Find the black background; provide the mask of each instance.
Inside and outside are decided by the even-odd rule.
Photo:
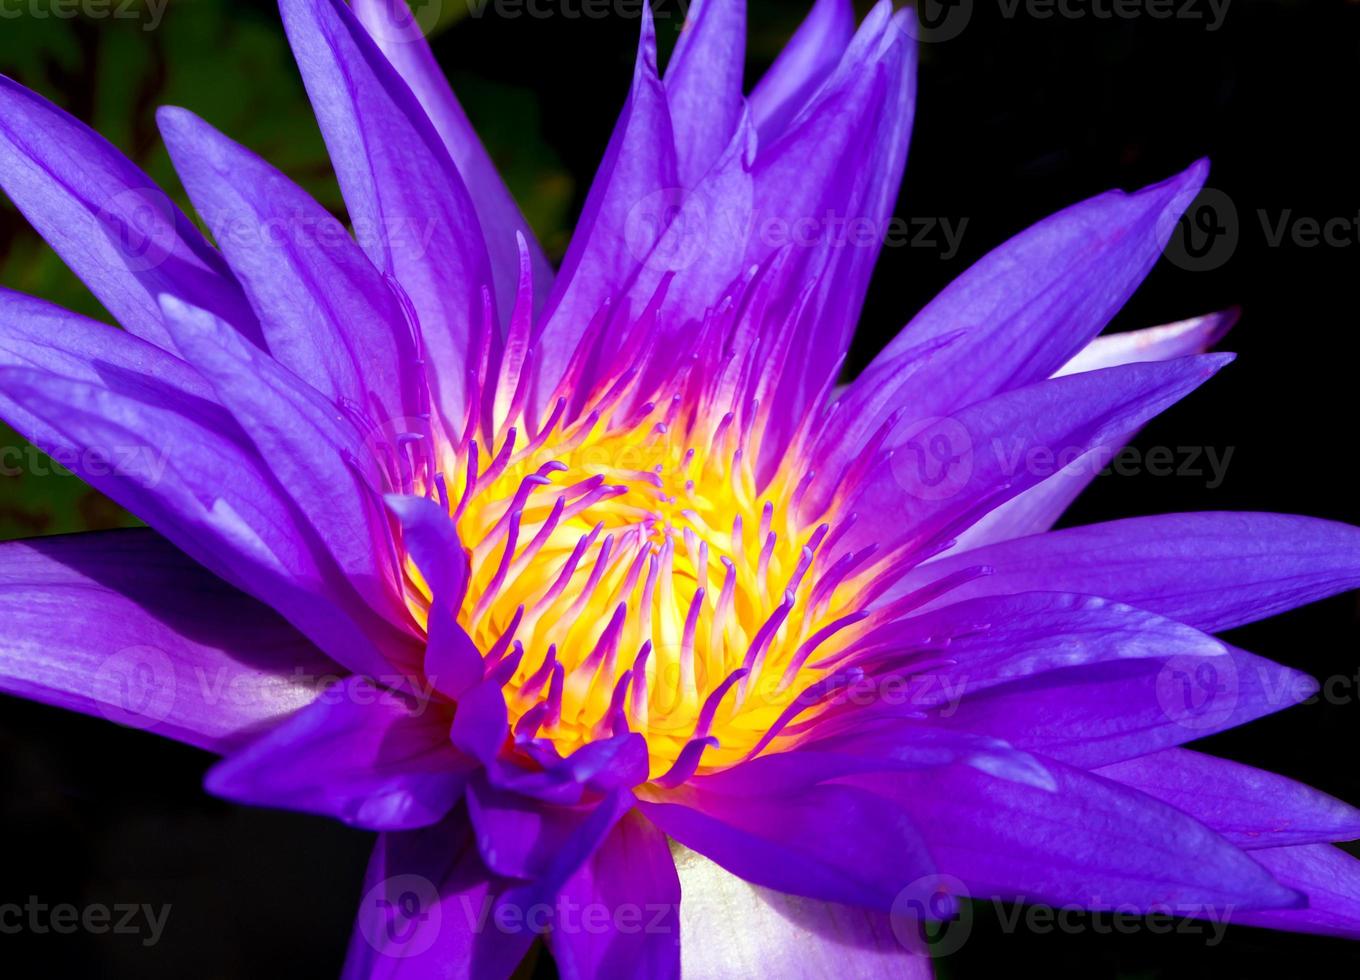
[[[898,214],[906,218],[968,219],[958,255],[927,247],[889,248],[880,260],[854,355],[859,364],[946,283],[994,245],[1061,206],[1114,186],[1134,187],[1164,178],[1205,154],[1214,160],[1210,181],[1237,210],[1236,246],[1211,270],[1190,271],[1163,261],[1112,327],[1135,328],[1238,305],[1242,321],[1220,348],[1239,352],[1238,362],[1145,430],[1137,445],[1233,447],[1223,485],[1209,489],[1206,476],[1110,476],[1099,478],[1064,524],[1185,509],[1279,510],[1360,523],[1356,470],[1355,284],[1360,266],[1360,176],[1355,108],[1360,102],[1360,4],[1232,0],[1217,30],[1205,1],[1173,0],[1172,9],[1200,17],[1096,17],[1091,3],[1072,3],[1080,17],[1005,16],[998,0],[973,0],[970,19],[955,39],[922,46],[917,120]],[[0,698],[0,901],[172,903],[169,925],[160,944],[144,950],[136,937],[0,935],[0,970],[11,976],[335,976],[341,964],[371,838],[321,819],[232,807],[200,792],[209,756],[149,735],[14,700]],[[456,78],[488,79],[530,91],[538,102],[544,136],[574,180],[578,208],[626,90],[635,42],[635,19],[499,18],[486,14],[439,35],[435,52]],[[1074,976],[1293,975],[1360,968],[1360,947],[1338,940],[1233,928],[1217,947],[1194,935],[1008,934],[992,910],[979,906],[969,943],[937,965],[944,976],[975,977],[1017,968]],[[1360,802],[1357,601],[1350,594],[1233,633],[1237,644],[1315,675],[1351,677],[1332,702],[1301,706],[1203,743],[1211,751],[1293,776],[1352,802]],[[756,77],[801,15],[802,3],[753,3],[750,78]],[[1285,217],[1348,220],[1344,244],[1270,243],[1261,213],[1273,225]],[[240,17],[273,18],[269,3],[240,3]],[[0,31],[24,31],[23,21],[6,21]],[[674,7],[661,32],[674,36]]]

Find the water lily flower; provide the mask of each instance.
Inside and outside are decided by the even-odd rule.
[[[820,0],[768,73],[744,95],[744,5],[698,1],[663,74],[647,9],[628,97],[560,268],[547,263],[400,0],[281,0],[282,17],[350,212],[348,229],[278,171],[183,108],[161,109],[158,122],[183,186],[215,244],[110,143],[30,91],[0,80],[0,186],[124,329],[95,323],[22,294],[0,292],[0,415],[149,525],[142,529],[15,542],[0,547],[0,689],[158,732],[220,754],[206,789],[233,801],[319,813],[379,832],[345,972],[350,976],[505,976],[542,936],[565,977],[930,974],[916,931],[973,898],[1211,916],[1267,927],[1360,937],[1360,870],[1335,843],[1360,837],[1360,811],[1288,779],[1180,747],[1310,697],[1313,681],[1216,638],[1224,630],[1360,585],[1360,530],[1310,518],[1257,513],[1176,514],[1051,531],[1069,501],[1147,420],[1206,381],[1231,358],[1204,352],[1230,325],[1225,313],[1134,333],[1097,336],[1151,268],[1207,171],[1203,162],[1142,191],[1105,193],[1052,216],[986,255],[919,313],[857,378],[842,384],[842,365],[878,248],[852,231],[887,227],[904,165],[916,83],[910,33],[884,0],[857,26],[848,0]]]

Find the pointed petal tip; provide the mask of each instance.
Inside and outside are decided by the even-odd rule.
[[[1236,360],[1237,355],[1233,352],[1215,352],[1197,355],[1193,355],[1204,364],[1207,377],[1218,373],[1222,368]]]
[[[1203,188],[1211,166],[1207,157],[1202,157],[1181,172],[1158,183],[1145,188],[1140,194],[1149,193],[1165,198],[1163,213],[1166,217],[1179,217],[1186,209]]]
[[[1141,199],[1149,203],[1163,201],[1162,211],[1168,217],[1178,217],[1201,190],[1207,178],[1210,164],[1207,156],[1197,160],[1184,169],[1170,176],[1127,192],[1115,192],[1131,200]]]
[[[642,3],[641,8],[639,45],[636,66],[636,71],[641,73],[645,70],[648,75],[659,78],[657,44],[654,19],[651,9],[650,3]]]
[[[171,293],[162,292],[155,295],[155,299],[160,309],[169,317],[182,318],[198,311],[198,308],[188,303]]]
[[[201,119],[189,109],[174,105],[162,105],[156,108],[154,115],[159,128],[164,136],[167,129],[179,130],[190,127]]]
[[[389,511],[401,521],[404,526],[437,516],[446,516],[438,505],[424,497],[398,493],[385,493],[383,499]]]
[[[175,151],[185,147],[197,147],[225,142],[225,137],[198,114],[187,108],[175,105],[162,105],[155,110],[156,124],[168,151],[174,156]]]
[[[1242,308],[1236,304],[1222,310],[1207,314],[1189,321],[1204,324],[1201,336],[1201,349],[1207,351],[1224,338],[1240,320],[1242,313]]]

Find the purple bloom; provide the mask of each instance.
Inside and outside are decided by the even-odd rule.
[[[1176,514],[1050,531],[1072,498],[1149,418],[1201,385],[1231,358],[1204,353],[1231,325],[1222,313],[1133,334],[1096,337],[1149,271],[1208,168],[1202,162],[1154,187],[1099,195],[1043,221],[986,256],[925,308],[855,381],[836,387],[876,253],[855,231],[886,227],[905,161],[914,97],[914,47],[886,1],[856,28],[848,0],[822,0],[751,94],[742,95],[743,4],[699,2],[662,76],[647,11],[630,93],[560,269],[549,266],[399,0],[282,0],[283,19],[346,197],[353,234],[279,172],[184,109],[162,109],[159,125],[186,190],[217,246],[105,140],[32,93],[0,78],[0,185],[126,330],[96,324],[26,296],[0,291],[0,414],[151,527],[0,546],[0,689],[147,728],[221,754],[206,788],[231,800],[319,813],[379,832],[346,975],[508,975],[543,934],[564,976],[686,976],[930,974],[912,929],[969,896],[1215,917],[1276,928],[1360,937],[1360,865],[1331,843],[1360,837],[1360,811],[1290,780],[1179,747],[1310,697],[1314,682],[1212,635],[1360,584],[1360,530],[1303,517],[1238,513]]]

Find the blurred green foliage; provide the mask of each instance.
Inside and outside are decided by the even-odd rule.
[[[345,215],[340,193],[273,5],[214,0],[171,0],[156,18],[161,5],[119,0],[106,6],[80,5],[57,17],[46,2],[9,6],[20,15],[0,21],[0,71],[46,96],[98,130],[142,167],[192,215],[155,128],[154,112],[160,104],[184,105],[279,167],[337,215]],[[472,78],[459,80],[458,93],[530,222],[551,251],[562,246],[574,185],[543,141],[533,93]],[[0,422],[0,539],[135,524],[135,519],[36,452]],[[107,313],[0,194],[0,284],[110,323]],[[437,30],[452,24],[466,8],[457,2],[444,5]],[[112,16],[112,12],[132,9],[134,16]]]

